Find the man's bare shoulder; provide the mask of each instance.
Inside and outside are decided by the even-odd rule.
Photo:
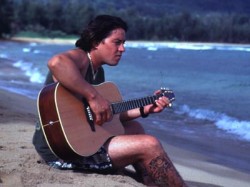
[[[61,54],[64,55],[65,55],[73,60],[87,61],[88,59],[86,52],[78,48],[74,49],[72,49],[67,51]]]
[[[78,65],[76,66],[83,68],[87,66],[88,66],[88,58],[86,52],[78,48],[70,50],[69,50],[61,54],[62,56],[66,55],[65,56],[70,59]]]

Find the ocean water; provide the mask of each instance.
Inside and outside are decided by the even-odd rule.
[[[153,127],[163,131],[173,131],[182,133],[188,136],[203,136],[224,138],[228,138],[241,141],[250,142],[250,45],[235,45],[187,43],[175,43],[133,42],[127,42],[126,47],[126,51],[117,67],[112,67],[104,66],[106,74],[106,80],[115,82],[119,88],[124,99],[140,98],[148,95],[152,95],[154,91],[163,88],[168,88],[174,91],[176,98],[171,109],[167,109],[159,115],[150,115],[150,121]],[[72,48],[74,45],[53,45],[37,43],[25,43],[7,42],[1,41],[0,50],[0,88],[26,95],[35,99],[44,82],[47,72],[47,61],[55,54]]]

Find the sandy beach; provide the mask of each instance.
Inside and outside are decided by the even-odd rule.
[[[57,186],[64,187],[70,186],[75,187],[87,187],[91,186],[96,187],[101,187],[106,186],[111,187],[122,186],[127,187],[132,186],[139,187],[144,185],[136,181],[130,167],[126,170],[131,172],[121,172],[113,174],[103,174],[83,172],[63,171],[54,169],[44,164],[40,163],[40,159],[35,150],[32,144],[32,138],[34,130],[34,125],[37,118],[36,100],[0,89],[0,183],[0,187],[10,187],[14,186],[27,187],[32,187],[36,186],[41,187],[53,187]],[[190,187],[214,187],[218,186],[222,187],[245,187],[250,185],[250,168],[241,159],[250,160],[249,156],[250,152],[249,148],[249,143],[244,143],[237,141],[230,141],[218,142],[215,140],[208,140],[204,137],[197,140],[187,140],[177,133],[161,134],[147,125],[147,118],[145,126],[148,132],[157,136],[161,141],[165,149],[177,168],[181,175]],[[64,43],[62,41],[53,41],[50,40],[46,42]],[[42,40],[34,39],[33,42],[42,42]],[[27,41],[27,39],[18,39],[18,41]]]
[[[0,136],[1,140],[0,147],[0,186],[24,186],[30,187],[37,186],[41,187],[56,186],[114,186],[145,186],[126,174],[104,174],[106,175],[91,173],[78,173],[70,171],[61,171],[50,168],[46,165],[39,163],[39,157],[35,151],[31,142],[34,129],[34,124],[37,118],[36,113],[36,101],[20,95],[0,90]],[[250,182],[249,173],[240,172],[231,168],[209,162],[210,158],[208,156],[200,154],[184,149],[179,148],[173,145],[163,142],[165,148],[174,162],[180,173],[190,186],[203,186],[246,187]]]

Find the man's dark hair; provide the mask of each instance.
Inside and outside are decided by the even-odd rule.
[[[125,30],[126,33],[128,28],[128,27],[125,21],[118,17],[107,15],[100,15],[96,17],[91,21],[90,21],[86,29],[83,30],[81,34],[79,39],[76,41],[75,46],[80,48],[88,52],[96,45],[98,44],[104,39],[110,35],[112,30],[119,28],[121,28]]]

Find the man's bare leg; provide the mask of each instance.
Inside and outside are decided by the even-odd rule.
[[[147,135],[123,135],[112,138],[108,143],[107,148],[108,152],[112,160],[114,167],[118,168],[122,168],[128,165],[133,164],[138,171],[143,175],[144,183],[151,186],[153,185],[162,186],[176,186],[174,187],[182,186],[186,186],[183,180],[180,176],[173,164],[170,160],[167,155],[164,151],[159,141],[155,138],[151,136]],[[136,132],[135,134],[139,134],[140,127],[135,131],[127,130],[128,134]]]

